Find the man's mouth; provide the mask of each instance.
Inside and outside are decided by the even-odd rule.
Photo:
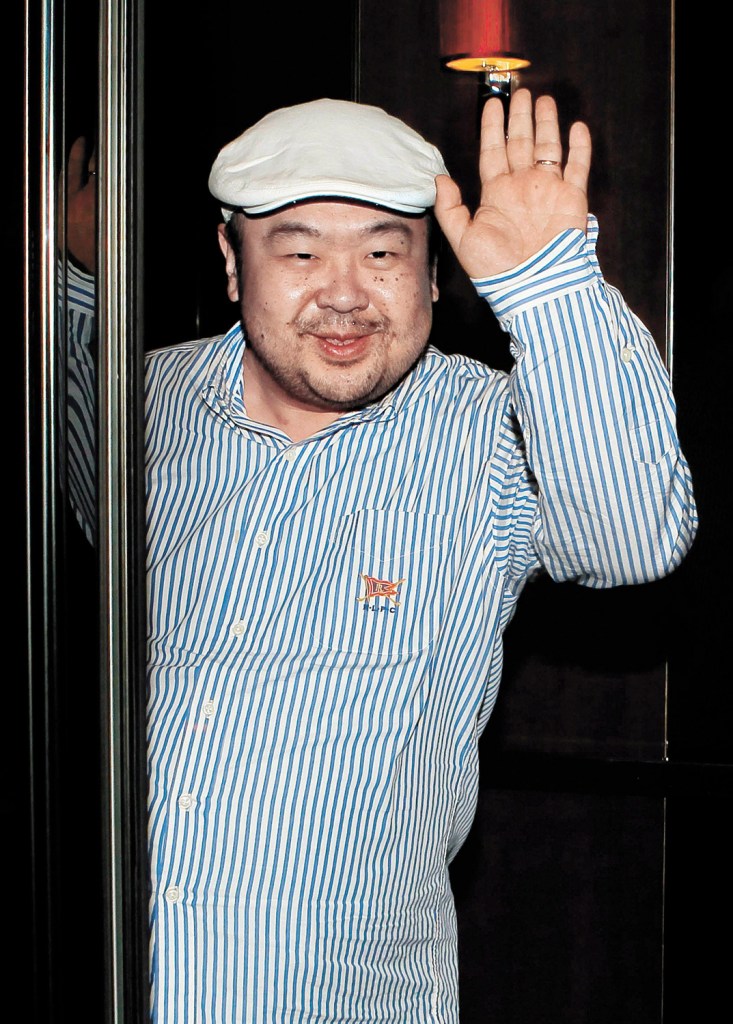
[[[314,336],[325,342],[338,346],[346,346],[352,343],[371,336],[374,331],[361,331],[356,333],[343,334],[328,332],[312,332]]]
[[[341,360],[360,358],[368,348],[374,332],[350,334],[316,333],[311,334],[316,340],[322,353],[329,357]]]
[[[351,318],[346,322],[313,321],[299,325],[301,335],[314,338],[325,355],[342,360],[359,358],[369,346],[372,337],[384,330],[385,325],[381,322],[370,320],[357,320]]]

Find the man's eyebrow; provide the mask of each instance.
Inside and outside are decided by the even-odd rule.
[[[286,221],[273,226],[267,230],[265,237],[269,240],[292,235],[305,235],[316,238],[321,237],[321,232],[314,227],[303,222],[295,221]]]
[[[266,240],[275,240],[280,237],[299,236],[305,236],[313,238],[322,238],[322,232],[314,226],[305,222],[294,220],[292,221],[285,221],[271,227],[266,233]],[[397,232],[409,241],[413,236],[413,231],[407,223],[401,220],[385,219],[364,226],[358,233],[363,237],[370,237]]]
[[[407,241],[414,239],[414,233],[410,225],[405,220],[400,220],[388,219],[390,220],[379,221],[367,226],[363,232],[364,237],[370,237],[385,234],[398,233]]]

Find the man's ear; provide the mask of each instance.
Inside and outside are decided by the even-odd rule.
[[[218,225],[218,239],[220,248],[224,256],[227,278],[227,294],[230,300],[234,302],[239,301],[239,285],[237,271],[237,263],[235,253],[228,239],[227,229],[225,224]]]

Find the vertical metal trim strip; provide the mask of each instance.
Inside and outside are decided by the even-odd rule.
[[[50,852],[52,774],[54,757],[52,699],[57,662],[55,600],[57,583],[56,562],[57,510],[56,499],[57,460],[54,412],[57,386],[54,342],[58,316],[56,301],[57,201],[55,173],[57,149],[55,86],[58,61],[55,31],[57,16],[54,0],[43,0],[37,9],[27,0],[24,6],[24,35],[25,51],[23,93],[23,273],[24,389],[25,533],[29,739],[29,777],[31,808],[30,840],[34,875],[33,911],[35,928],[43,927],[44,952],[34,943],[34,969],[38,987],[33,997],[51,1014],[54,973],[50,970],[53,954],[51,918],[53,909]],[[39,55],[37,80],[30,79],[35,55]],[[34,374],[39,377],[34,399]],[[40,111],[31,106],[40,99]]]
[[[107,778],[105,795],[107,887],[107,1021],[111,1024],[148,1020],[146,791],[144,719],[144,536],[141,493],[142,358],[139,334],[140,274],[138,208],[140,204],[140,139],[142,82],[138,78],[143,37],[140,30],[144,0],[102,0],[100,11],[98,198],[99,432],[100,642],[100,666],[105,687],[103,721]]]
[[[670,54],[668,167],[667,208],[667,244],[666,248],[667,270],[666,313],[666,360],[670,379],[674,385],[674,354],[675,343],[674,320],[675,282],[674,269],[675,245],[675,198],[676,94],[676,64],[675,53],[676,33],[675,0],[669,0],[670,18],[669,50]],[[661,906],[661,923],[662,948],[659,1010],[661,1022],[665,1020],[665,995],[667,983],[667,946],[666,942],[668,923],[668,857],[669,799],[667,794],[663,796]],[[669,724],[670,662],[667,656],[664,667],[663,763],[669,764]]]
[[[126,324],[124,306],[119,299],[124,283],[124,258],[127,234],[122,201],[126,191],[119,121],[124,112],[125,93],[120,87],[120,36],[117,17],[125,1],[105,0],[100,6],[98,183],[97,188],[98,231],[97,262],[99,449],[98,469],[100,605],[100,672],[104,690],[102,715],[103,753],[106,763],[106,784],[104,793],[106,912],[105,930],[107,975],[106,984],[106,1020],[121,1023],[125,1019],[122,916],[121,911],[123,897],[120,839],[122,824],[121,686],[124,673],[125,618],[122,591],[125,585],[124,566],[126,543],[123,520],[118,512],[125,499],[125,476],[120,467],[118,446],[126,431],[119,389]]]

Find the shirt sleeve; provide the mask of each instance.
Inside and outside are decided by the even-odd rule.
[[[65,477],[70,505],[81,527],[90,543],[96,543],[96,347],[94,278],[66,260],[65,277],[60,281],[59,295],[66,298],[61,311],[60,322],[65,325],[66,349],[65,379],[66,383],[66,400],[61,429],[66,465]],[[60,275],[65,271],[60,266]]]
[[[472,281],[479,294],[489,302],[503,329],[509,334],[514,364],[510,378],[515,413],[523,436],[527,461],[539,489],[536,515],[533,525],[533,542],[542,565],[556,581],[574,580],[595,588],[638,583],[662,577],[676,568],[689,550],[698,524],[689,467],[680,448],[676,430],[676,413],[669,375],[650,333],[627,306],[618,290],[604,281],[596,258],[597,221],[590,215],[587,233],[574,229],[560,234],[537,255],[506,274]]]

